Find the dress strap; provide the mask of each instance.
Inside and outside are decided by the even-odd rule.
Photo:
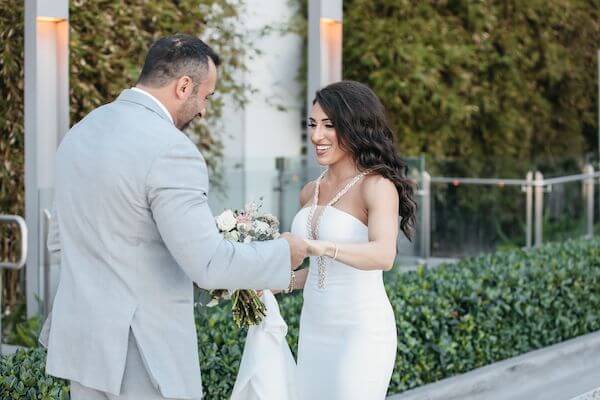
[[[322,214],[316,216],[316,211],[318,202],[320,183],[328,170],[325,170],[317,179],[312,203],[307,220],[307,230],[308,238],[313,239],[318,239],[319,226]],[[345,194],[364,176],[371,172],[370,170],[366,170],[356,176],[341,190],[329,201],[325,207],[331,206],[334,204]],[[324,289],[327,272],[325,262],[325,257],[322,256],[317,258],[318,270],[318,285],[320,289]]]
[[[357,183],[361,180],[360,179],[371,172],[371,170],[367,170],[357,175],[343,188],[326,204],[326,207],[334,205],[344,195]],[[319,177],[316,182],[316,185],[313,198],[313,205],[315,208],[318,203],[318,199],[320,190],[320,184],[323,178],[329,170],[325,170]]]
[[[328,170],[327,168],[325,171],[323,171],[316,181],[315,188],[313,196],[313,201],[312,203],[313,207],[316,207],[318,200],[320,188],[320,184],[323,178],[326,174]]]

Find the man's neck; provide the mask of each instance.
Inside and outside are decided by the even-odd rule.
[[[135,87],[149,94],[162,104],[165,107],[173,121],[175,121],[174,112],[172,104],[167,100],[168,98],[164,92],[166,88],[153,88],[139,84],[136,84]]]

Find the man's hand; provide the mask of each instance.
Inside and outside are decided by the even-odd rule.
[[[301,264],[308,254],[308,246],[307,242],[303,239],[299,237],[286,232],[281,234],[280,238],[287,240],[290,248],[291,260],[291,265],[294,270]]]

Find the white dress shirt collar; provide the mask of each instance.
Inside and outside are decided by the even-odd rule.
[[[154,102],[156,102],[168,117],[173,124],[174,122],[173,118],[172,116],[165,106],[155,97],[146,91],[137,87],[133,87],[130,89],[144,94],[151,98]]]

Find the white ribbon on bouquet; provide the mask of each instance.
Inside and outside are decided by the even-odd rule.
[[[266,308],[266,315],[261,324],[249,327],[238,375],[232,393],[231,400],[297,400],[295,380],[296,363],[286,340],[287,330],[287,325],[280,314],[278,304],[272,292],[266,289],[261,296]]]

